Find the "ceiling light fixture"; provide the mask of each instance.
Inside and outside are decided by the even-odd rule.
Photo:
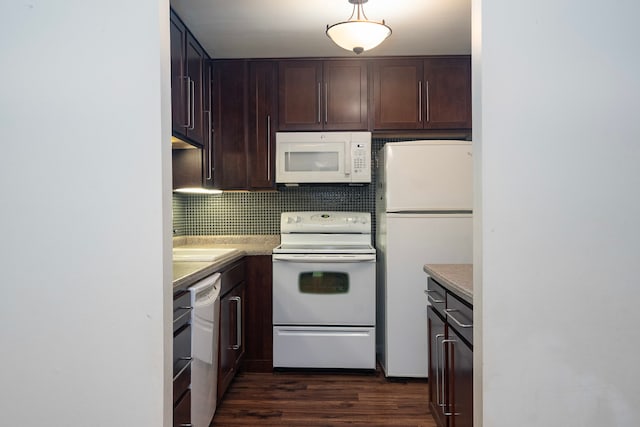
[[[327,25],[326,34],[330,38],[339,46],[347,50],[360,54],[364,51],[372,49],[382,43],[386,38],[390,36],[392,31],[390,27],[385,24],[384,19],[381,23],[369,20],[364,13],[363,6],[361,6],[369,0],[347,0],[354,5],[352,13],[348,20],[331,25]]]

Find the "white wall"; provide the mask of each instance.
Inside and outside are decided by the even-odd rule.
[[[152,0],[92,2],[78,1],[20,0],[0,3],[0,50],[3,64],[0,82],[0,193],[1,209],[0,256],[2,291],[0,299],[0,426],[170,426],[171,361],[170,300],[170,202],[168,0]]]
[[[521,2],[509,0],[474,0],[474,23],[478,23],[474,51],[475,86],[474,141],[481,146],[481,168],[476,171],[481,187],[481,219],[482,245],[476,259],[482,271],[480,319],[483,339],[480,357],[483,368],[483,425],[487,427],[567,426],[640,426],[639,305],[640,215],[640,74],[639,27],[640,2],[633,0],[602,2],[544,0]]]

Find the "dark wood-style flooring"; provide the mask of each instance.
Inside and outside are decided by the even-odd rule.
[[[263,373],[238,373],[217,410],[211,426],[260,426],[267,425],[290,426],[404,426],[437,427],[428,408],[428,383],[423,380],[387,380],[379,370],[374,374],[347,373],[285,372]]]

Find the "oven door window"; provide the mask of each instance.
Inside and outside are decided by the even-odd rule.
[[[301,293],[310,294],[345,294],[349,292],[349,274],[341,272],[313,271],[315,272],[304,272],[299,274],[298,286]]]

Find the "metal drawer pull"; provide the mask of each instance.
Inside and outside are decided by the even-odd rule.
[[[212,141],[212,120],[211,111],[204,111],[207,113],[208,121],[208,131],[207,135],[208,147],[208,164],[206,176],[206,180],[212,180],[212,152],[213,148]]]
[[[421,124],[423,120],[422,118],[422,80],[418,81],[418,93],[419,107],[419,111],[418,115],[419,117],[419,121]]]
[[[187,311],[181,314],[181,315],[174,319],[174,324],[180,320],[187,315],[190,314],[193,309],[193,307],[189,306],[185,306],[183,307],[179,307],[179,309],[184,310],[186,310]]]
[[[195,130],[195,81],[191,79],[190,79],[191,101],[191,106],[190,108],[192,117],[191,122],[191,126],[187,129],[191,130]]]
[[[232,346],[232,350],[236,350],[240,349],[242,341],[242,314],[241,297],[235,296],[229,299],[236,302],[236,315],[237,317],[236,322],[237,326],[236,337],[236,344]]]
[[[325,113],[325,118],[324,122],[325,124],[328,123],[328,83],[325,82],[325,95],[324,99]]]
[[[189,362],[173,377],[173,381],[174,381],[191,365],[193,358],[191,357],[182,357],[178,359],[180,360],[187,361]]]
[[[438,299],[435,298],[430,295],[431,292],[436,293],[438,292],[434,290],[425,290],[424,292],[427,296],[428,300],[432,302],[433,303],[445,303],[445,301],[443,298],[442,300]]]
[[[445,309],[445,315],[446,315],[452,319],[459,327],[464,328],[472,328],[474,324],[464,324],[459,321],[456,317],[451,314],[453,312],[457,312],[460,310],[454,309]]]
[[[190,96],[191,98],[190,83],[190,79],[187,75],[182,77],[186,82],[187,89],[186,92],[187,97],[186,102],[186,114],[187,112],[186,120],[186,124],[185,124],[181,126],[188,129],[189,128],[191,124],[190,119],[191,121],[190,107],[191,103]]]
[[[447,409],[443,409],[443,415],[446,416],[455,416],[460,415],[459,413],[449,412],[448,412],[448,408],[450,405],[443,399],[443,405],[440,405],[444,408],[446,407]],[[445,358],[444,353],[445,355],[445,344],[449,343],[453,346],[457,341],[453,339],[446,339],[442,341],[443,351],[443,359]],[[442,387],[443,391],[443,397],[444,395],[444,381],[443,379],[443,383]],[[444,372],[444,366],[443,368],[443,372]],[[443,373],[443,378],[444,378],[444,374]]]
[[[426,86],[426,95],[425,99],[426,107],[426,122],[429,123],[430,121],[430,98],[429,89],[430,87],[428,79],[425,84]]]
[[[435,350],[436,360],[436,391],[437,395],[436,398],[436,402],[438,406],[442,406],[441,400],[440,389],[440,363],[439,352],[437,348],[439,337],[444,339],[445,335],[443,334],[435,334],[435,342],[436,346]]]
[[[317,93],[318,99],[318,108],[317,119],[317,123],[321,124],[321,84],[319,81],[317,84],[318,89]]]
[[[271,181],[271,119],[270,115],[267,115],[267,181]]]

